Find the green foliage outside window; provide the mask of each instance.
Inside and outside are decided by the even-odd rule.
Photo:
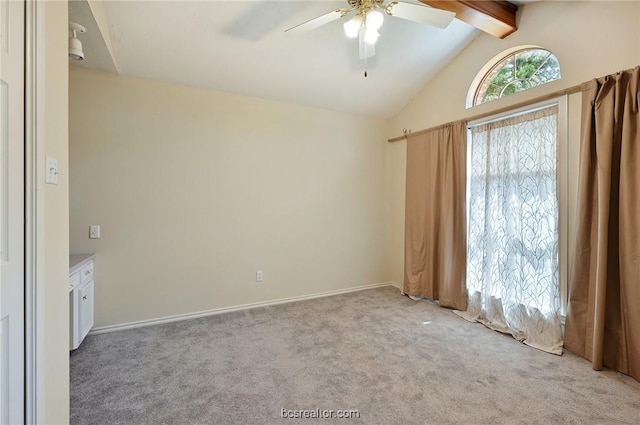
[[[485,76],[481,82],[476,93],[473,104],[477,105],[550,82],[561,78],[559,62],[553,54],[543,49],[526,49],[510,54],[494,66]]]

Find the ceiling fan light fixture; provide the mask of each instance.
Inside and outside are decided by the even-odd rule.
[[[380,29],[384,21],[384,17],[382,13],[376,10],[370,10],[366,16],[365,24],[368,29],[372,29],[376,31]]]
[[[376,30],[371,28],[367,28],[365,31],[364,39],[367,44],[374,45],[377,41],[380,35],[380,33]]]
[[[356,38],[362,25],[363,20],[361,15],[359,14],[348,21],[344,23],[343,27],[346,35],[349,38]]]
[[[380,36],[379,30],[382,26],[385,19],[385,14],[390,16],[394,19],[399,18],[423,24],[431,25],[441,28],[446,28],[455,17],[455,12],[448,11],[417,4],[399,0],[346,0],[348,7],[336,9],[317,17],[285,30],[288,33],[300,32],[312,30],[328,23],[345,17],[349,15],[354,16],[342,25],[348,38],[358,38],[358,42],[360,59],[364,59],[366,68],[366,59],[375,55],[375,46]],[[429,3],[422,0],[423,3]]]

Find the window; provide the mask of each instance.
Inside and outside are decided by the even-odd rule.
[[[561,78],[560,66],[556,57],[550,51],[537,47],[521,48],[513,49],[506,55],[502,54],[487,64],[476,77],[469,92],[472,97],[471,105],[468,98],[468,106],[475,106],[544,84]]]
[[[558,167],[564,151],[565,103],[556,101],[538,107],[481,123],[470,125],[470,145],[468,163],[468,239],[467,282],[469,297],[469,309],[475,311],[489,327],[508,333],[532,346],[555,353],[562,352],[560,317],[563,309],[566,241],[562,233],[566,230],[563,206],[560,201],[564,195],[564,167]]]

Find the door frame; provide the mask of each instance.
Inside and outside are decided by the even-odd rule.
[[[44,420],[44,232],[44,112],[44,70],[45,22],[44,15],[46,4],[40,1],[26,0],[25,5],[25,182],[25,250],[24,256],[25,266],[25,423],[38,424]]]

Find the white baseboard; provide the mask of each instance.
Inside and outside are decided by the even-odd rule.
[[[123,330],[174,322],[198,318],[216,315],[231,312],[294,302],[319,298],[360,291],[387,286],[401,287],[395,282],[386,282],[373,284],[306,295],[240,305],[177,315],[160,318],[99,327],[93,328],[88,335],[94,335]]]

